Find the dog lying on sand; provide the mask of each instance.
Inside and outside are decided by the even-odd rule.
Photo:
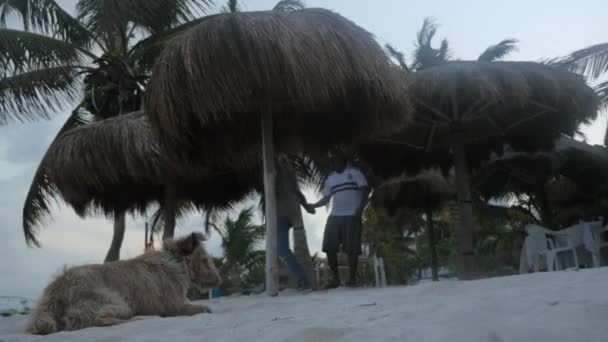
[[[46,287],[42,297],[26,328],[27,333],[43,335],[65,330],[77,330],[93,326],[108,326],[128,322],[135,316],[188,316],[210,312],[208,307],[190,304],[186,296],[188,289],[192,286],[200,288],[210,288],[220,286],[221,279],[212,259],[206,252],[202,244],[203,236],[199,233],[193,233],[185,238],[164,241],[162,251],[149,251],[133,259],[102,264],[80,266],[67,269]]]

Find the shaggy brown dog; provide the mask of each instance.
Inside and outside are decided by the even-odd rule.
[[[203,237],[198,233],[194,233],[184,238],[176,240],[165,240],[162,251],[150,251],[133,259],[96,265],[87,265],[75,267],[66,270],[51,283],[47,287],[26,329],[29,333],[42,335],[64,330],[76,330],[92,326],[107,326],[127,322],[135,316],[151,315],[168,316],[187,316],[211,312],[206,306],[189,304],[186,294],[190,287],[208,288],[220,286],[221,279],[211,257],[206,253],[201,241]]]

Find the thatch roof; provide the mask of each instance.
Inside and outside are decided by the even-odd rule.
[[[580,124],[596,118],[598,101],[594,92],[579,75],[543,64],[530,62],[483,62],[461,61],[447,63],[411,74],[408,79],[410,95],[415,108],[414,122],[398,134],[387,137],[363,147],[362,151],[387,173],[400,174],[407,167],[419,168],[417,160],[433,165],[433,159],[445,170],[451,163],[449,159],[450,133],[457,129],[463,131],[469,165],[475,167],[488,158],[492,152],[501,153],[505,143],[516,150],[530,152],[550,149],[561,134],[572,135]],[[395,150],[389,160],[385,160],[376,152],[389,149]],[[406,164],[407,159],[413,159],[414,163]],[[397,166],[395,160],[404,162]],[[432,161],[424,160],[425,154]]]
[[[599,198],[590,193],[585,191],[573,181],[567,177],[561,176],[549,182],[548,182],[545,188],[547,192],[547,197],[550,202],[554,212],[554,221],[562,226],[568,226],[576,223],[580,220],[584,220],[589,219],[594,216],[598,216],[606,214],[600,202]]]
[[[63,199],[81,216],[101,212],[107,215],[111,215],[118,211],[143,212],[150,204],[163,203],[166,186],[170,183],[175,187],[177,201],[189,201],[197,208],[205,210],[229,208],[250,194],[261,180],[260,167],[256,164],[237,170],[217,170],[204,164],[178,165],[168,162],[160,155],[157,141],[149,126],[147,118],[143,112],[136,112],[98,122],[70,130],[57,139],[49,148],[41,164],[46,180],[43,195],[45,204],[50,199]],[[26,240],[35,243],[35,230],[44,217],[50,216],[50,206],[25,206],[23,215]]]
[[[338,14],[322,9],[305,9],[286,13],[276,11],[222,14],[209,17],[173,41],[159,58],[147,87],[145,105],[153,127],[158,132],[161,144],[169,156],[179,156],[187,160],[197,159],[238,161],[247,149],[260,149],[261,113],[272,111],[277,152],[292,152],[319,148],[324,149],[336,143],[374,134],[393,132],[409,119],[409,109],[403,72],[396,70],[371,34]],[[213,145],[213,150],[202,148]]]
[[[598,145],[592,145],[571,139],[560,139],[556,147],[556,152],[561,163],[559,170],[561,174],[566,176],[573,180],[581,187],[586,190],[594,191],[601,187],[608,185],[608,148]]]
[[[502,156],[491,159],[476,175],[474,183],[476,188],[486,197],[492,197],[501,196],[509,192],[518,193],[532,193],[543,189],[545,183],[551,179],[560,175],[566,176],[584,190],[593,192],[603,185],[608,185],[608,149],[602,146],[588,144],[566,137],[562,137],[556,142],[554,150],[531,153],[516,152],[508,147]]]
[[[455,188],[452,182],[448,181],[439,170],[426,170],[415,176],[411,177],[400,177],[385,182],[380,186],[374,190],[374,197],[386,208],[388,213],[392,216],[399,208],[419,209],[423,210],[432,209],[436,209],[441,203],[455,197]]]

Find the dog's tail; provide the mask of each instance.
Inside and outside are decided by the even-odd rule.
[[[58,323],[55,317],[59,316],[57,311],[55,310],[59,307],[54,302],[50,301],[51,302],[41,303],[40,304],[33,314],[26,328],[26,332],[31,334],[40,335],[46,335],[54,333],[59,331]]]

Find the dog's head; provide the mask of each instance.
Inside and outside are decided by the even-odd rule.
[[[189,270],[192,285],[203,288],[211,288],[218,287],[222,281],[219,273],[216,268],[212,257],[206,253],[202,241],[206,240],[202,233],[193,233],[181,239],[165,241],[163,248],[169,251],[173,254],[183,259]]]

